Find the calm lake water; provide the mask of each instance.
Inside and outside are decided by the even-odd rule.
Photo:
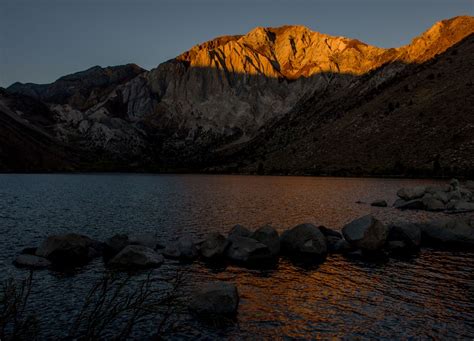
[[[29,272],[12,267],[11,262],[22,248],[37,245],[49,234],[75,232],[103,240],[117,233],[151,232],[157,235],[163,244],[188,233],[198,238],[211,231],[228,232],[233,225],[238,223],[254,228],[269,223],[281,231],[302,222],[312,222],[340,230],[344,224],[360,216],[371,213],[387,223],[398,220],[420,221],[442,215],[443,213],[401,212],[392,208],[376,208],[356,201],[370,202],[377,199],[385,199],[391,204],[396,198],[395,192],[401,187],[436,183],[431,180],[405,180],[342,178],[175,175],[142,175],[103,174],[99,175],[0,175],[0,281],[10,277],[24,278]],[[384,264],[373,264],[347,259],[341,256],[331,256],[319,267],[303,268],[282,259],[276,269],[261,271],[229,266],[225,269],[211,269],[198,262],[185,266],[169,261],[154,272],[157,277],[173,272],[178,267],[186,267],[190,286],[209,280],[230,281],[237,284],[241,297],[238,317],[235,323],[220,329],[203,325],[186,316],[172,338],[212,339],[219,338],[245,339],[288,338],[426,339],[474,339],[474,253],[452,252],[425,249],[411,260],[391,260]],[[73,275],[68,275],[46,270],[36,273],[31,302],[32,308],[41,320],[43,339],[61,336],[91,285],[105,271],[101,261],[96,260]],[[138,331],[143,336],[153,332],[152,325]]]

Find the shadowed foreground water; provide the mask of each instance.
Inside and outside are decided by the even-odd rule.
[[[22,248],[37,245],[49,234],[71,232],[82,233],[101,240],[120,232],[153,232],[165,243],[189,232],[198,238],[210,231],[226,232],[235,224],[240,223],[253,228],[269,222],[280,230],[304,222],[323,224],[338,230],[346,223],[364,214],[372,213],[385,222],[400,220],[427,220],[443,213],[401,212],[392,208],[375,208],[355,201],[370,202],[377,199],[385,199],[391,204],[396,198],[395,193],[399,187],[433,183],[434,181],[373,179],[178,175],[105,175],[0,175],[0,279],[26,276],[27,272],[13,267],[10,263]],[[221,329],[202,325],[186,316],[172,337],[191,338],[318,338],[341,337],[366,339],[375,338],[387,339],[400,338],[474,339],[474,254],[466,252],[453,252],[424,249],[419,255],[408,260],[391,260],[385,264],[373,264],[347,259],[341,256],[330,256],[320,267],[304,268],[282,259],[275,270],[259,271],[230,266],[225,269],[213,270],[198,262],[184,266],[168,260],[162,268],[154,270],[154,276],[158,277],[175,272],[176,267],[186,268],[189,273],[188,285],[216,279],[237,283],[241,297],[237,322]],[[96,260],[72,276],[45,270],[35,273],[35,285],[32,297],[32,308],[41,319],[44,339],[61,336],[91,284],[99,278],[104,269],[101,260]],[[153,323],[149,323],[137,332],[143,336],[153,334]]]

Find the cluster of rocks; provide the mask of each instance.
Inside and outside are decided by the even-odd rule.
[[[416,210],[439,211],[444,211],[452,213],[461,213],[474,211],[474,181],[468,181],[462,186],[458,180],[454,179],[448,185],[440,186],[419,186],[408,188],[402,188],[397,192],[398,200],[393,204],[396,208],[404,210],[407,209]]]
[[[69,268],[82,265],[97,257],[102,257],[109,267],[124,270],[133,270],[158,267],[163,263],[165,258],[176,259],[189,262],[200,258],[207,261],[228,261],[245,266],[260,267],[276,263],[281,255],[294,259],[322,263],[328,254],[337,253],[369,259],[385,259],[389,256],[402,256],[414,254],[423,245],[474,249],[474,219],[444,219],[422,224],[415,224],[403,222],[387,225],[368,214],[347,224],[342,229],[342,234],[328,228],[307,223],[298,225],[280,234],[268,224],[252,232],[241,225],[234,226],[227,237],[219,233],[210,233],[204,239],[196,241],[191,236],[185,236],[163,247],[154,235],[140,235],[130,236],[123,234],[116,235],[101,243],[88,237],[74,233],[50,236],[36,248],[27,248],[13,261],[16,266],[36,269],[57,266]],[[221,282],[210,282],[197,288],[189,301],[189,310],[198,317],[208,319],[233,317],[237,313],[239,298],[237,287],[233,283]]]
[[[36,248],[26,248],[14,261],[14,265],[32,268],[44,268],[52,266],[67,268],[83,265],[97,257],[103,257],[107,266],[118,269],[131,270],[158,267],[163,263],[165,258],[191,262],[199,258],[205,261],[220,262],[229,262],[248,267],[264,267],[276,265],[280,256],[311,262],[323,262],[328,254],[366,255],[386,256],[413,253],[423,244],[474,248],[474,219],[463,218],[453,219],[446,218],[423,224],[402,223],[384,224],[371,215],[367,215],[345,225],[342,229],[342,234],[332,229],[307,223],[298,225],[283,232],[280,236],[276,229],[268,225],[259,228],[253,232],[241,225],[234,226],[227,237],[219,233],[211,233],[201,240],[196,240],[187,234],[163,247],[154,235],[140,235],[130,236],[123,234],[116,235],[103,242],[96,241],[88,237],[74,233],[50,236]]]

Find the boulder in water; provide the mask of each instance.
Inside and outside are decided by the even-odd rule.
[[[98,243],[86,236],[73,233],[49,236],[45,241],[43,241],[36,251],[36,256],[47,258],[49,260],[53,263],[59,265],[69,266],[82,265],[88,262],[91,258],[91,256],[96,254],[94,248]]]
[[[269,225],[264,225],[266,226],[261,227],[254,232],[250,237],[254,239],[267,246],[272,256],[276,257],[280,252],[280,240],[278,232],[274,228]]]
[[[400,198],[405,200],[408,201],[420,198],[425,194],[426,187],[420,186],[415,186],[417,187],[404,188],[400,189],[397,193],[397,194]]]
[[[230,246],[226,249],[226,254],[229,259],[235,262],[248,266],[263,266],[274,260],[274,256],[266,245],[252,238],[239,236],[234,236],[230,241]]]
[[[184,261],[190,261],[198,257],[198,250],[196,244],[191,236],[186,235],[178,239],[178,240],[167,245],[163,251],[163,255],[168,258],[177,259]]]
[[[453,204],[449,207],[453,210],[459,212],[469,212],[474,211],[474,203],[465,201],[465,200],[454,201]]]
[[[371,206],[378,207],[387,207],[388,205],[386,201],[384,200],[376,200],[371,203]]]
[[[104,252],[104,257],[107,259],[111,259],[127,246],[128,246],[130,242],[129,239],[128,235],[124,234],[116,234],[110,238],[105,241]]]
[[[398,202],[396,206],[395,207],[402,210],[423,210],[425,207],[423,201],[419,199],[417,199],[415,200],[406,201],[402,202]]]
[[[421,230],[419,226],[415,224],[403,222],[396,222],[389,225],[388,241],[399,241],[403,242],[406,247],[410,249],[414,249],[415,250],[419,248],[421,241]]]
[[[207,235],[204,240],[201,244],[199,250],[202,257],[206,259],[213,260],[219,259],[225,255],[226,250],[230,243],[222,234],[215,232]]]
[[[250,237],[252,234],[252,232],[247,228],[241,225],[237,224],[230,231],[228,236],[229,240],[233,240],[231,239],[238,236],[241,237]]]
[[[381,250],[387,239],[389,230],[385,225],[370,215],[369,215],[359,218],[344,226],[342,230],[344,237],[351,245],[364,251],[368,251],[368,252]]]
[[[14,265],[18,267],[22,267],[34,269],[41,269],[46,268],[51,266],[51,262],[48,259],[29,254],[21,254],[14,260]]]
[[[145,246],[139,245],[128,245],[113,258],[111,260],[108,264],[113,267],[122,268],[129,270],[148,268],[152,268],[160,266],[164,260],[162,256],[152,249]]]
[[[239,303],[239,296],[237,288],[234,284],[223,282],[212,282],[203,285],[194,293],[189,305],[189,309],[195,314],[202,318],[214,318],[222,316],[229,317],[235,316],[237,312]]]
[[[286,254],[291,257],[302,258],[306,260],[317,261],[321,261],[326,257],[327,249],[326,239],[320,229],[314,225],[309,223],[305,223],[296,226],[291,229],[284,232],[281,236],[281,247]]]
[[[467,219],[459,219],[442,218],[444,219],[435,220],[428,223],[420,224],[422,236],[422,243],[427,244],[433,244],[446,247],[457,246],[467,247],[471,248],[474,247],[474,228]]]
[[[445,204],[441,201],[437,199],[435,199],[432,195],[431,197],[427,197],[422,200],[424,207],[425,210],[432,211],[442,211],[446,209],[446,208]]]

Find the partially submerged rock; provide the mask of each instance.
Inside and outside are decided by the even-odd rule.
[[[474,247],[474,228],[467,219],[458,219],[442,218],[444,219],[435,220],[428,223],[420,224],[422,236],[422,242],[425,244],[436,245],[448,247],[453,246]]]
[[[467,202],[463,200],[459,200],[452,203],[452,205],[449,205],[448,209],[458,212],[470,212],[474,211],[474,203],[472,202]]]
[[[266,226],[261,227],[254,232],[250,237],[254,239],[267,246],[272,256],[275,257],[280,253],[280,240],[278,232],[274,228],[269,225],[264,225]]]
[[[29,254],[21,254],[14,260],[14,265],[18,267],[22,267],[34,269],[40,269],[47,268],[51,266],[51,262],[48,259],[41,257]]]
[[[162,253],[165,257],[173,259],[177,259],[185,261],[190,261],[195,259],[198,255],[198,249],[194,240],[191,236],[186,235],[171,243],[166,246]]]
[[[417,200],[403,201],[404,202],[400,201],[397,202],[395,207],[402,210],[407,210],[405,209],[414,210],[421,210],[425,208],[423,201],[419,199],[415,199]]]
[[[121,251],[109,262],[109,266],[130,270],[148,268],[158,267],[162,264],[164,260],[162,256],[152,249],[145,246],[139,245],[128,245]]]
[[[116,234],[110,238],[105,241],[104,252],[104,257],[107,259],[113,258],[116,255],[127,246],[130,244],[128,235],[124,234]]]
[[[371,206],[378,207],[387,207],[388,205],[386,201],[384,200],[377,200],[373,202],[372,201]]]
[[[405,200],[408,201],[420,198],[425,194],[426,187],[422,186],[418,186],[414,187],[408,188],[403,188],[398,191],[397,194],[400,198]]]
[[[69,234],[49,236],[46,240],[42,242],[36,251],[37,256],[46,258],[54,264],[72,266],[85,264],[92,258],[98,254],[97,249],[99,243],[86,236],[73,233],[69,233]]]
[[[235,237],[239,236],[240,237],[250,237],[252,233],[249,229],[241,225],[238,224],[234,226],[229,233],[228,238],[230,240],[231,240]]]
[[[342,230],[345,239],[354,247],[368,252],[381,250],[387,240],[389,228],[369,214],[363,217],[359,218],[344,226]]]
[[[37,247],[26,247],[28,248],[24,248],[21,252],[21,254],[35,255],[36,253]]]
[[[474,211],[474,195],[470,189],[466,186],[462,186],[457,179],[452,179],[449,185],[441,186],[427,186],[422,194],[422,187],[404,188],[398,191],[397,194],[401,199],[397,200],[394,206],[400,209],[411,209],[433,211],[443,211],[448,210],[456,212],[465,212]]]
[[[214,260],[222,258],[225,254],[226,250],[230,243],[222,234],[215,232],[207,235],[204,240],[201,244],[199,250],[202,257],[209,260]]]
[[[403,242],[406,247],[414,250],[420,248],[421,238],[421,230],[419,226],[415,224],[403,222],[396,222],[389,225],[389,231],[387,240],[390,242],[397,241]]]
[[[281,246],[284,252],[290,257],[303,258],[306,260],[319,261],[323,260],[326,256],[327,252],[327,246],[325,237],[319,228],[312,224],[307,223],[298,225],[289,230],[285,231],[281,236]]]
[[[237,312],[239,303],[239,296],[237,288],[234,284],[225,282],[212,282],[203,285],[194,293],[189,305],[189,308],[192,312],[200,317],[207,318],[213,318],[222,316],[229,317],[235,316]]]
[[[441,201],[433,197],[425,197],[427,198],[423,198],[422,202],[425,210],[432,211],[442,211],[446,209],[446,208],[445,204]]]
[[[234,236],[230,242],[231,243],[226,252],[227,257],[231,260],[238,263],[249,266],[257,266],[266,264],[274,260],[274,256],[266,245],[252,238],[239,236]]]

